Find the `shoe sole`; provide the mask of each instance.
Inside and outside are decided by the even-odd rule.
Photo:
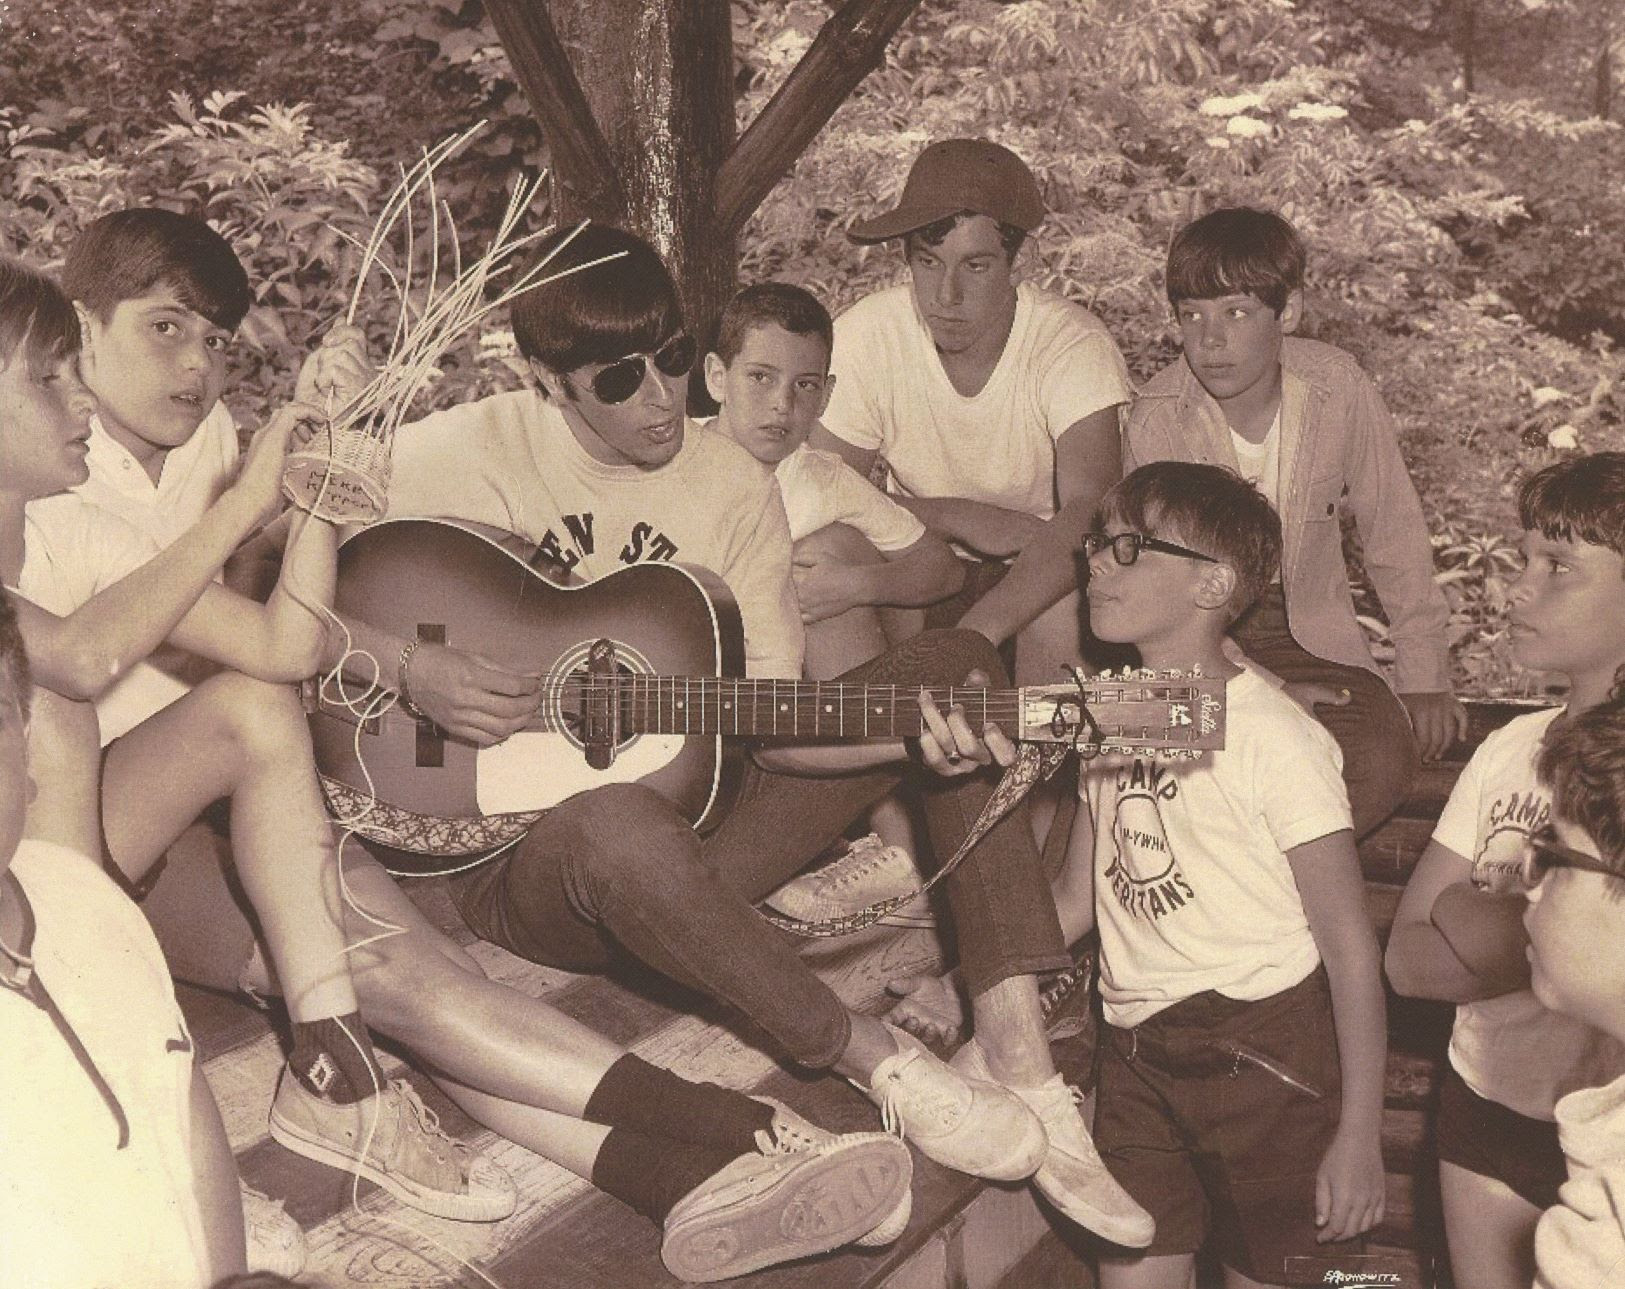
[[[911,1184],[911,1159],[901,1142],[881,1140],[856,1143],[826,1154],[808,1153],[806,1159],[755,1195],[679,1221],[664,1233],[661,1254],[666,1268],[679,1279],[691,1283],[706,1283],[734,1278],[773,1265],[825,1253],[854,1242],[884,1222],[901,1203]]]
[[[355,1152],[336,1147],[325,1141],[312,1137],[278,1117],[273,1109],[269,1122],[269,1134],[276,1142],[294,1153],[350,1174],[359,1174],[410,1207],[434,1216],[460,1221],[479,1222],[499,1221],[511,1215],[517,1206],[517,1194],[497,1196],[453,1195],[421,1187],[409,1178],[384,1171]]]

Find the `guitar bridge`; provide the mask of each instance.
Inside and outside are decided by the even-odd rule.
[[[593,643],[588,652],[586,693],[583,698],[581,732],[586,761],[595,770],[607,770],[613,762],[620,735],[620,708],[615,647],[612,641],[600,638]]]

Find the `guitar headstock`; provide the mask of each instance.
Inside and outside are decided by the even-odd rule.
[[[1087,758],[1112,754],[1150,755],[1159,760],[1187,760],[1224,747],[1225,717],[1225,680],[1201,671],[1126,669],[1120,672],[1103,672],[1091,677],[1075,671],[1072,681],[1020,688],[1020,740],[1067,743]]]

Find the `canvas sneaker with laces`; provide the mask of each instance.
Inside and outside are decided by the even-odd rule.
[[[903,847],[886,845],[877,835],[871,834],[850,844],[846,853],[824,866],[791,880],[766,898],[765,903],[777,913],[803,921],[816,922],[855,914],[882,900],[906,895],[919,889],[925,881],[911,855]],[[881,925],[908,927],[933,927],[936,922],[927,896],[922,895],[879,919]]]
[[[1096,1149],[1082,1114],[1083,1094],[1057,1074],[1037,1088],[1009,1088],[1040,1118],[1048,1146],[1043,1163],[1033,1177],[1034,1186],[1070,1220],[1114,1243],[1131,1248],[1147,1248],[1155,1236],[1155,1223],[1152,1215],[1136,1202],[1111,1174]],[[970,1077],[992,1080],[982,1047],[973,1039],[962,1046],[951,1061],[953,1067]]]
[[[899,1051],[878,1064],[868,1086],[853,1081],[881,1109],[883,1125],[912,1143],[929,1158],[946,1167],[991,1180],[1020,1181],[1032,1176],[1042,1163],[1046,1148],[1045,1130],[1032,1110],[1014,1093],[993,1082],[966,1076],[934,1056],[914,1036],[888,1024]]]
[[[726,1280],[772,1265],[825,1253],[869,1236],[889,1221],[908,1196],[912,1178],[912,1156],[901,1142],[886,1133],[827,1134],[802,1120],[793,1125],[777,1114],[764,1152],[741,1155],[679,1200],[664,1222],[661,1257],[669,1272],[690,1283]],[[805,1144],[818,1135],[829,1138],[816,1144]]]
[[[246,1243],[247,1269],[252,1272],[267,1272],[289,1279],[296,1277],[303,1271],[307,1258],[307,1245],[304,1231],[286,1211],[283,1204],[240,1181]]]
[[[407,1205],[436,1216],[463,1221],[496,1221],[511,1215],[517,1204],[517,1189],[511,1177],[489,1157],[450,1137],[440,1128],[438,1118],[405,1079],[388,1080],[380,1092],[353,1104],[336,1104],[312,1093],[285,1067],[270,1114],[269,1131],[275,1141],[297,1154],[369,1179]]]
[[[840,1135],[814,1124],[774,1097],[759,1096],[754,1099],[773,1108],[774,1118],[770,1129],[757,1131],[755,1139],[762,1154],[787,1153],[793,1150],[820,1147],[836,1139]],[[912,1212],[912,1188],[907,1188],[896,1206],[877,1226],[854,1242],[861,1247],[883,1247],[897,1240],[906,1228]]]

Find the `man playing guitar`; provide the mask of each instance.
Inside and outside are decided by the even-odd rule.
[[[928,1156],[957,1169],[1007,1181],[1032,1177],[1067,1214],[1124,1244],[1149,1240],[1149,1221],[1101,1167],[1071,1094],[1055,1071],[1044,1032],[1036,974],[1070,965],[1043,869],[1021,810],[997,823],[946,881],[977,1037],[995,1083],[964,1077],[898,1028],[847,1008],[752,906],[836,841],[848,824],[916,769],[901,739],[757,748],[732,812],[703,837],[663,795],[640,783],[612,783],[575,793],[541,816],[515,845],[453,880],[454,899],[472,930],[530,960],[570,970],[606,970],[622,951],[744,1013],[801,1064],[847,1076]],[[436,517],[518,534],[552,566],[588,580],[651,560],[699,565],[722,579],[741,608],[748,676],[799,678],[803,639],[793,591],[786,520],[775,488],[732,442],[685,419],[686,390],[695,355],[670,274],[646,243],[610,227],[589,225],[543,238],[537,254],[556,252],[556,269],[618,256],[520,297],[512,326],[539,388],[495,396],[401,428],[395,442],[389,515]],[[421,726],[484,748],[528,727],[543,699],[545,677],[498,665],[474,652],[348,620],[354,647],[376,658]],[[996,651],[974,632],[926,632],[841,678],[920,691],[921,687],[1003,682]],[[994,787],[991,773],[949,778],[921,775],[934,854],[952,855]],[[929,760],[988,756],[962,711],[940,712],[926,700],[921,753]]]

